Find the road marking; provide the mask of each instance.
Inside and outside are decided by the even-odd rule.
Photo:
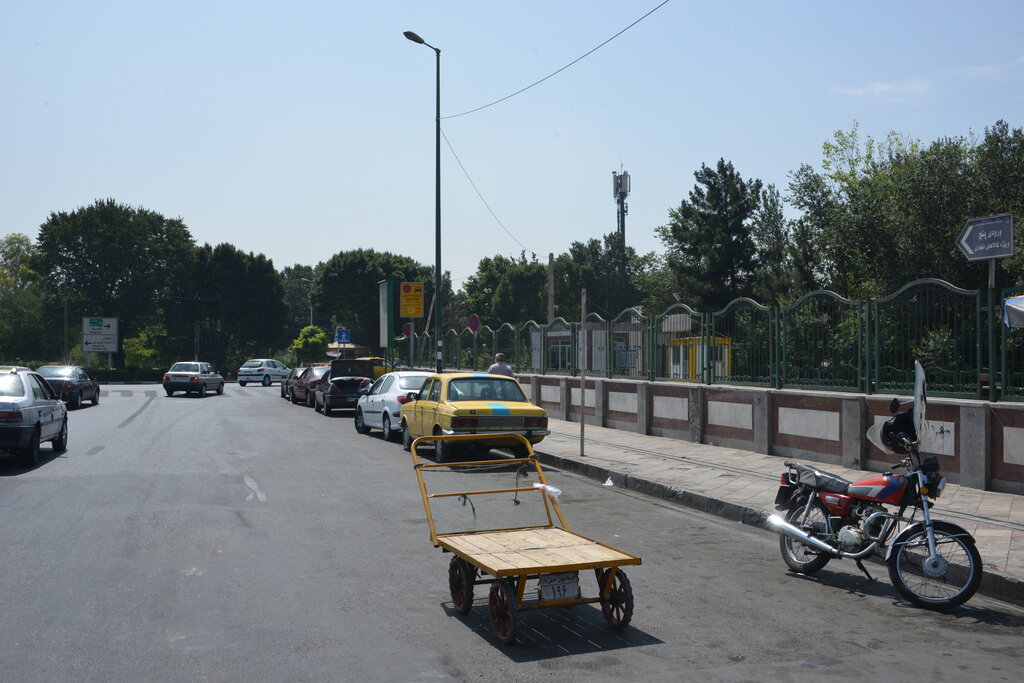
[[[119,424],[117,428],[124,428],[129,424],[150,405],[155,398],[155,391],[138,410]]]

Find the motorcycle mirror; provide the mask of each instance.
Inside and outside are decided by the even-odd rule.
[[[913,421],[919,440],[923,434],[925,418],[926,402],[926,377],[924,368],[919,361],[915,360],[915,397]]]

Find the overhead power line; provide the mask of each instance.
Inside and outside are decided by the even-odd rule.
[[[549,79],[572,66],[612,41],[642,21],[669,2],[669,0],[665,0],[649,11],[634,22],[581,56],[557,70],[541,79],[519,90],[488,104],[457,114],[441,117],[443,119],[447,119],[459,117],[473,113],[490,107],[500,103],[520,94]]]

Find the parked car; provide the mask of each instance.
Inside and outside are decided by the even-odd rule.
[[[100,388],[98,383],[82,366],[69,366],[47,365],[38,368],[36,372],[44,378],[60,399],[70,404],[70,408],[79,408],[85,400],[90,400],[92,405],[97,405],[99,401]]]
[[[242,364],[237,371],[237,381],[240,386],[245,386],[250,382],[259,383],[263,386],[269,386],[274,382],[283,382],[292,370],[274,359],[251,359]]]
[[[373,365],[374,374],[370,376],[375,379],[379,378],[385,373],[397,370],[397,368],[394,363],[381,357],[360,357],[355,360],[368,361]]]
[[[382,375],[359,399],[356,407],[355,422],[356,431],[362,434],[367,434],[373,429],[381,429],[385,440],[394,441],[400,433],[399,427],[401,423],[400,408],[409,401],[409,392],[419,392],[425,379],[432,373],[417,371],[398,371]]]
[[[290,387],[290,398],[292,403],[304,402],[307,406],[312,407],[314,404],[316,387],[321,379],[330,369],[330,365],[322,364],[306,367]]]
[[[301,374],[305,368],[303,367],[290,369],[288,376],[280,382],[280,392],[281,398],[286,399],[290,398],[290,390],[294,383]]]
[[[204,398],[208,391],[215,391],[218,395],[223,394],[224,386],[224,379],[209,363],[195,361],[191,362],[177,362],[163,375],[163,386],[168,397],[172,396],[177,391],[185,391],[186,395],[195,393]]]
[[[0,450],[17,455],[23,465],[30,466],[39,465],[40,443],[50,442],[55,453],[63,452],[67,448],[68,434],[67,408],[43,377],[27,368],[20,366],[8,366],[0,369]]]
[[[331,362],[330,372],[319,381],[314,391],[314,409],[328,416],[336,409],[354,409],[360,396],[359,389],[372,383],[373,365],[366,360],[350,359],[338,359]]]
[[[538,443],[549,433],[547,413],[544,409],[529,402],[517,380],[506,376],[483,373],[443,373],[428,376],[419,392],[410,392],[408,396],[411,400],[400,407],[400,414],[404,448],[408,451],[413,440],[421,436],[490,433],[514,433],[523,435],[533,444]],[[510,447],[517,452],[524,448],[518,440],[507,438],[489,438],[473,444],[472,448]],[[442,441],[435,444],[435,460],[442,462],[453,456],[456,449]]]

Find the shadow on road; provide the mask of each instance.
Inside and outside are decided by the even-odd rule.
[[[514,644],[502,645],[493,632],[488,615],[486,586],[480,586],[476,589],[484,594],[477,596],[472,609],[466,615],[460,615],[450,603],[441,603],[441,607],[452,618],[451,628],[467,627],[484,639],[489,641],[510,660],[518,663],[531,662],[559,657],[604,652],[634,647],[663,644],[661,640],[633,626],[618,630],[609,627],[598,605],[582,605],[534,610],[517,613],[518,622]]]

